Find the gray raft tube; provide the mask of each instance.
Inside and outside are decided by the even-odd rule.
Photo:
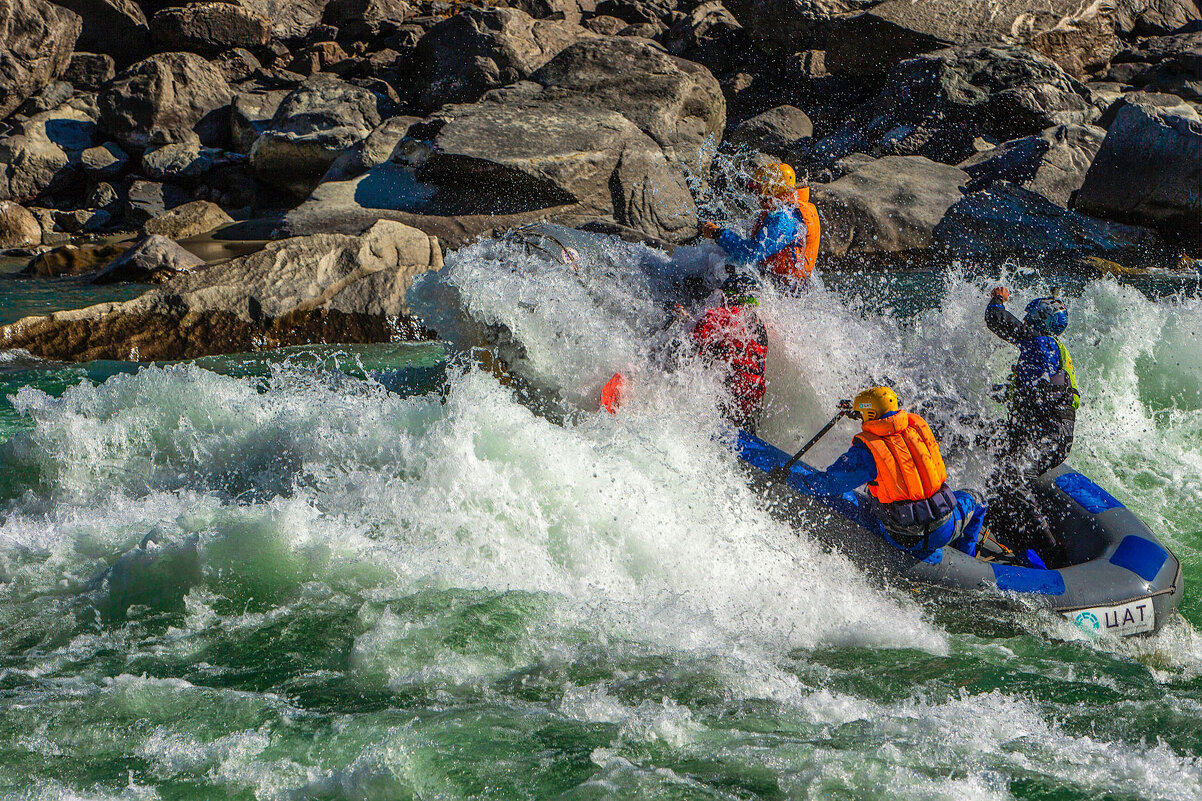
[[[975,558],[947,546],[923,561],[893,547],[881,537],[860,493],[850,493],[838,498],[818,499],[800,495],[801,480],[815,469],[799,461],[783,484],[794,491],[774,491],[777,499],[792,506],[801,505],[804,516],[826,515],[818,537],[867,569],[882,570],[915,582],[1014,598],[1061,613],[1089,634],[1131,635],[1155,632],[1175,614],[1183,588],[1180,562],[1136,515],[1082,474],[1063,464],[1038,478],[1035,488],[1053,525],[1066,541],[1071,565],[1053,570],[1029,568]],[[739,432],[736,453],[748,465],[766,473],[788,460],[788,454],[749,434]]]

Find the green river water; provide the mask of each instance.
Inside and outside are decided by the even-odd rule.
[[[647,252],[615,244],[579,274],[491,241],[464,250],[414,293],[455,313],[436,325],[446,342],[296,349],[148,367],[116,362],[60,366],[0,351],[0,798],[57,799],[1202,799],[1202,308],[1196,280],[1065,281],[1073,322],[1067,335],[1085,396],[1071,462],[1140,514],[1184,562],[1183,613],[1153,637],[1094,641],[1050,613],[921,593],[876,582],[764,508],[721,439],[708,376],[690,367],[663,378],[654,369],[654,282],[630,265]],[[985,394],[1014,356],[980,321],[989,285],[1003,276],[1024,299],[1048,287],[1037,275],[1005,266],[995,274],[834,277],[804,298],[765,298],[772,345],[766,437],[788,449],[819,427],[836,400],[870,379],[887,375],[904,397],[942,398],[955,413],[998,414]],[[0,323],[51,306],[103,299],[80,285],[0,281]],[[523,381],[505,384],[458,354],[504,328],[500,351]],[[621,416],[592,413],[599,385],[619,368],[631,374],[637,391]],[[979,483],[989,467],[981,454],[958,452],[948,462],[962,484]],[[840,428],[812,456],[824,465],[845,447],[852,430]]]

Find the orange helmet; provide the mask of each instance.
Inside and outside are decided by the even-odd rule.
[[[751,188],[762,195],[774,197],[778,197],[791,194],[796,191],[796,174],[793,168],[785,163],[775,163],[758,168],[754,174]]]

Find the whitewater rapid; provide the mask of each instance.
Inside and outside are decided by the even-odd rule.
[[[1085,397],[1072,461],[1147,519],[1186,563],[1185,617],[1155,637],[1129,642],[1092,642],[1052,615],[927,606],[907,591],[871,582],[849,562],[774,515],[748,487],[712,401],[719,379],[687,359],[665,374],[663,351],[680,332],[664,326],[663,301],[684,274],[717,281],[722,260],[704,249],[683,249],[673,258],[611,239],[576,265],[493,239],[465,248],[415,290],[410,302],[442,309],[435,325],[448,344],[393,349],[389,369],[362,369],[355,352],[245,367],[241,358],[139,369],[58,390],[56,372],[17,391],[10,403],[20,425],[0,445],[0,754],[0,788],[15,797],[481,798],[1010,798],[1052,793],[1158,799],[1202,797],[1202,648],[1193,628],[1202,616],[1190,584],[1202,547],[1202,304],[1192,295],[1151,298],[1114,280],[1085,283],[1069,298],[1073,322],[1067,335]],[[1006,374],[1012,353],[984,329],[981,316],[990,285],[1004,279],[1024,298],[1050,289],[1046,281],[1008,269],[992,277],[952,271],[919,289],[942,299],[916,314],[895,313],[820,283],[802,299],[766,294],[761,311],[770,332],[767,438],[786,448],[805,439],[861,385],[888,378],[908,404],[920,398],[953,437],[963,414],[997,415],[986,391]],[[595,412],[599,386],[617,370],[632,376],[632,397],[618,416]],[[432,346],[451,360],[429,385],[397,391],[410,365],[430,362]],[[953,477],[970,485],[987,475],[987,458],[949,452]],[[853,431],[841,426],[811,455],[823,465],[844,449]],[[478,368],[471,350],[494,348],[517,381]]]

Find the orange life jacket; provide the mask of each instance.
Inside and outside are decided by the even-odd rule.
[[[762,211],[752,231],[752,238],[758,233],[769,213],[781,203],[790,205],[797,213],[805,227],[805,243],[804,248],[791,245],[764,260],[766,266],[771,272],[800,281],[807,281],[812,274],[818,253],[820,234],[820,223],[816,207],[809,200],[809,187],[801,187],[792,198],[784,198],[772,201],[771,205]]]
[[[883,504],[924,500],[932,497],[946,483],[947,473],[938,444],[927,423],[917,415],[903,410],[888,417],[863,423],[862,432],[854,437],[864,443],[872,454],[877,467],[877,479],[868,485],[870,493]]]

